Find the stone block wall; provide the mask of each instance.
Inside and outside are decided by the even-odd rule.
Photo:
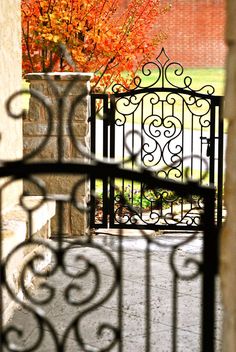
[[[83,146],[88,152],[89,148],[88,100],[90,87],[89,82],[91,74],[71,73],[52,73],[48,75],[42,74],[28,74],[27,79],[30,83],[30,89],[40,93],[51,107],[51,118],[48,114],[44,104],[39,100],[33,96],[31,96],[28,116],[24,120],[23,126],[24,142],[24,155],[26,156],[38,149],[48,132],[48,126],[51,125],[51,131],[46,144],[34,157],[33,161],[53,162],[62,161],[62,162],[85,161],[86,157],[78,150],[72,140],[69,126],[72,125],[74,139],[78,144]],[[62,231],[64,235],[81,235],[87,233],[87,216],[69,202],[63,202],[63,227]],[[61,195],[70,195],[75,184],[81,179],[81,175],[58,174],[54,173],[41,176],[41,178],[45,183],[47,193]],[[86,206],[88,195],[88,182],[83,182],[78,188],[77,194],[79,202]],[[57,216],[54,220],[52,232],[58,234],[58,223]],[[25,184],[25,188],[31,195],[36,194],[32,186]],[[71,107],[78,98],[74,111],[70,115]],[[61,142],[61,156],[59,153],[59,139]],[[71,85],[69,90],[66,92],[68,85]],[[59,107],[60,102],[64,102]]]

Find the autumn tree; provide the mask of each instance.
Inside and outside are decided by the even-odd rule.
[[[169,8],[161,8],[159,0],[130,0],[125,8],[122,0],[22,0],[22,25],[23,57],[23,73],[33,72],[66,71],[94,72],[93,89],[107,89],[115,82],[119,81],[128,86],[133,78],[137,69],[146,61],[155,55],[158,44],[164,39],[164,34],[160,31],[155,30],[158,17]]]

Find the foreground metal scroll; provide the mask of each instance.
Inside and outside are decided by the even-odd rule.
[[[39,94],[34,91],[35,96],[48,108],[48,127],[47,134],[34,152],[15,162],[3,162],[0,169],[0,177],[9,177],[6,185],[20,179],[34,184],[41,196],[39,203],[34,208],[28,208],[23,193],[20,202],[28,217],[29,229],[28,238],[12,249],[3,260],[1,251],[1,290],[8,293],[21,308],[6,325],[1,324],[1,351],[84,351],[88,352],[97,351],[175,351],[190,350],[193,345],[196,351],[215,351],[215,283],[217,271],[217,251],[218,241],[214,213],[215,191],[213,187],[206,187],[190,181],[182,183],[161,178],[141,167],[135,170],[124,168],[123,163],[115,160],[98,160],[93,154],[89,155],[75,138],[73,131],[73,109],[82,97],[77,97],[66,121],[69,129],[72,143],[85,158],[85,162],[63,160],[62,128],[58,136],[58,159],[51,162],[36,162],[33,158],[47,146],[52,128],[51,117],[51,105]],[[151,236],[141,229],[138,239],[127,239],[125,230],[119,230],[118,236],[113,241],[108,235],[102,236],[89,234],[83,237],[65,238],[63,234],[63,205],[69,202],[80,211],[94,215],[97,197],[93,189],[95,178],[101,180],[104,185],[109,181],[111,195],[118,187],[110,181],[116,178],[128,180],[144,185],[144,189],[152,191],[152,197],[156,196],[156,189],[163,189],[187,201],[195,197],[202,200],[198,216],[198,229],[189,234],[184,231],[176,239]],[[57,231],[52,239],[34,238],[32,234],[32,215],[45,201],[57,200]],[[41,178],[46,174],[72,175],[78,177],[67,195],[49,194]],[[20,276],[17,282],[12,279],[11,262],[20,250],[29,248],[38,245],[42,248],[41,254],[32,256],[23,265]],[[87,180],[91,181],[90,198],[86,206],[79,203],[76,196],[78,188]],[[136,209],[122,193],[119,198],[120,205],[126,208],[128,212],[136,214]],[[39,270],[37,265],[50,253],[52,260],[46,270]],[[60,122],[65,93],[57,97],[58,111],[58,118]],[[27,278],[30,271],[35,280],[37,289],[31,291]],[[195,304],[195,316],[185,314],[185,299],[189,298],[186,312]],[[138,154],[130,150],[128,163],[136,161]],[[189,251],[188,246],[197,241],[201,243],[196,251]],[[189,331],[192,331],[191,344],[187,342]],[[138,222],[134,219],[133,228],[139,228]],[[15,285],[19,285],[21,294],[17,294]],[[25,318],[18,319],[21,312]],[[164,266],[167,270],[162,272]]]

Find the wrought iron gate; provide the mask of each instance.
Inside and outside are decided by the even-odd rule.
[[[175,62],[171,62],[163,48],[156,62],[149,62],[142,68],[141,77],[134,80],[133,86],[130,90],[118,84],[113,87],[113,93],[109,96],[105,94],[91,94],[91,151],[98,158],[106,158],[120,162],[125,167],[135,170],[140,166],[149,169],[158,176],[184,182],[186,177],[205,185],[213,185],[217,191],[215,206],[215,220],[219,227],[222,219],[223,162],[223,148],[224,138],[221,97],[214,95],[214,87],[207,85],[198,90],[192,88],[193,84],[191,77],[183,75],[184,71],[182,66]],[[101,197],[96,211],[91,217],[91,226],[96,228],[103,227],[132,227],[134,223],[141,228],[170,229],[192,228],[198,226],[199,218],[198,213],[201,205],[198,199],[192,199],[188,203],[163,189],[156,189],[154,193],[143,187],[142,183],[135,183],[131,180],[115,178],[108,178],[104,184],[100,179],[96,181],[91,185]],[[126,205],[119,202],[123,196],[133,205],[134,212],[130,213]],[[137,156],[134,162],[131,155]]]
[[[3,351],[68,351],[72,352],[79,351],[132,351],[132,340],[129,335],[136,325],[140,326],[139,349],[143,351],[175,351],[192,350],[189,345],[182,346],[183,341],[188,341],[189,330],[183,330],[186,325],[185,313],[189,315],[187,323],[194,326],[190,341],[195,351],[210,352],[216,351],[215,326],[215,319],[217,259],[217,232],[214,222],[214,205],[215,193],[214,189],[199,186],[193,183],[184,184],[158,179],[147,172],[127,171],[121,168],[107,164],[90,165],[53,163],[45,165],[41,164],[34,165],[11,165],[1,168],[1,175],[9,175],[19,178],[33,175],[52,174],[56,171],[63,174],[70,173],[79,177],[84,173],[92,177],[95,173],[104,183],[107,179],[104,175],[112,177],[119,176],[147,184],[151,190],[159,187],[174,192],[187,200],[190,195],[200,196],[202,200],[202,209],[199,226],[203,232],[194,231],[190,236],[180,237],[177,243],[173,237],[167,243],[165,238],[152,238],[141,232],[141,239],[146,243],[142,252],[139,247],[136,258],[134,250],[126,249],[124,233],[121,231],[117,240],[110,239],[110,246],[99,237],[77,238],[67,242],[62,235],[62,228],[58,229],[57,239],[51,242],[30,238],[16,247],[1,263],[2,272],[1,289],[6,289],[11,296],[23,309],[23,318],[28,320],[25,328],[17,316],[5,326],[1,326]],[[54,260],[47,274],[34,269],[34,263],[43,259],[43,255],[32,257],[22,270],[21,282],[24,299],[15,294],[11,276],[7,269],[12,257],[20,250],[35,245],[42,245],[46,252],[51,252]],[[38,289],[39,296],[29,290],[25,284],[25,275],[30,269],[35,277],[48,278],[45,284],[41,283]],[[202,252],[192,253],[186,249],[186,255],[181,258],[180,252],[199,239],[203,243]],[[161,266],[166,268],[164,279],[170,286],[170,290],[161,288],[160,282],[163,278],[161,271],[157,272],[152,271]],[[66,347],[73,332],[75,346],[71,350]],[[139,313],[132,323],[135,306],[134,302],[139,301]],[[139,297],[133,298],[131,287],[138,287]],[[186,289],[194,291],[196,296],[186,295]],[[64,201],[56,197],[61,210]],[[73,193],[67,197],[66,202],[74,197]],[[195,305],[194,315],[189,304]],[[45,199],[52,199],[52,195],[44,195]],[[62,292],[64,301],[57,298]],[[109,332],[108,336],[102,334],[103,330]],[[136,259],[136,264],[126,266]],[[163,263],[163,254],[168,257]],[[129,297],[130,306],[127,306],[127,297]],[[60,320],[60,325],[56,317],[58,313]],[[155,263],[155,257],[161,261]],[[156,279],[159,284],[153,286]],[[142,259],[144,264],[140,271]],[[29,330],[30,338],[26,339]],[[140,285],[140,277],[144,278]],[[28,210],[30,216],[33,210]],[[127,318],[130,322],[127,327]],[[55,280],[57,274],[60,278]],[[168,310],[168,314],[163,312]]]
[[[24,191],[20,199],[20,203],[25,212],[29,224],[28,237],[19,243],[4,256],[0,245],[1,272],[1,307],[5,310],[3,296],[6,292],[23,309],[23,319],[19,320],[16,314],[9,323],[3,324],[2,315],[0,319],[1,337],[0,351],[42,351],[46,352],[79,351],[89,352],[94,351],[130,352],[137,351],[187,351],[196,345],[196,351],[207,352],[216,352],[215,329],[215,287],[218,259],[218,235],[215,223],[215,187],[204,186],[186,179],[184,183],[162,178],[141,166],[135,170],[125,169],[123,160],[119,163],[109,160],[99,160],[85,153],[86,162],[66,160],[62,158],[62,144],[58,142],[58,158],[50,162],[36,161],[33,157],[38,156],[46,147],[52,137],[50,127],[47,136],[43,136],[41,144],[34,152],[15,162],[7,161],[2,163],[0,169],[0,178],[8,178],[7,183],[0,188],[0,197],[6,186],[19,180],[30,181],[41,191],[40,201],[33,207],[27,207]],[[109,180],[110,194],[115,194],[117,186],[112,180],[131,180],[132,184],[141,184],[144,190],[154,194],[161,189],[174,197],[191,203],[196,198],[201,206],[198,213],[198,225],[190,235],[184,232],[184,238],[179,237],[177,242],[172,237],[167,243],[165,238],[148,236],[145,231],[141,231],[142,246],[134,250],[127,249],[122,228],[117,239],[107,243],[107,238],[91,235],[66,239],[63,232],[63,217],[64,205],[69,203],[82,212],[94,215],[97,198],[91,190],[91,198],[88,206],[77,203],[76,190],[90,178],[92,186],[100,179],[104,186]],[[56,214],[57,228],[54,239],[33,237],[32,224],[33,214],[46,202],[56,200],[58,209]],[[42,182],[43,176],[49,174],[51,178],[55,175],[73,175],[74,182],[66,194],[51,194]],[[22,266],[19,278],[14,277],[14,256],[19,253],[29,254],[30,248],[42,248],[41,255],[34,253],[23,262],[17,262],[17,266]],[[121,194],[118,202],[130,212],[136,213],[133,203]],[[66,101],[62,95],[55,97],[54,104],[58,104],[58,117],[61,122],[63,107]],[[36,265],[42,263],[49,252],[52,256],[52,260],[46,272]],[[29,272],[34,279],[39,278],[38,291],[31,291],[28,279]],[[191,320],[193,327],[191,346],[180,347],[182,342],[188,340],[189,324]],[[130,150],[128,162],[138,164],[139,154]],[[195,315],[189,315],[186,322],[183,304],[191,314],[189,303],[196,307]],[[52,122],[49,102],[40,95],[41,103],[47,106],[49,113],[49,127]],[[201,243],[196,252],[184,248],[196,241]],[[3,214],[0,208],[1,244],[4,238]],[[70,136],[72,144],[83,153],[83,146],[75,142],[72,132]],[[140,336],[133,335],[135,316]],[[164,276],[158,275],[165,262],[168,269]],[[191,295],[186,293],[186,287],[193,290],[196,295],[186,302]],[[73,117],[68,115],[68,128],[73,130]],[[132,294],[133,287],[139,288],[138,297]],[[62,141],[64,129],[60,129],[58,141]],[[140,228],[139,223],[135,222],[132,227]],[[124,303],[127,297],[131,299],[130,304]],[[156,304],[164,298],[165,304]],[[142,261],[143,275],[139,270]],[[131,335],[127,336],[127,330],[131,331]],[[164,285],[169,282],[169,289]],[[70,115],[75,111],[71,108]]]

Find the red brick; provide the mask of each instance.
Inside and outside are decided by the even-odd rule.
[[[224,40],[225,14],[225,0],[160,0],[162,4],[172,3],[172,10],[157,20],[157,30],[162,30],[168,34],[168,38],[163,44],[169,57],[173,60],[179,62],[185,67],[223,67],[225,62],[226,46]],[[154,55],[154,57],[160,52],[161,45]]]
[[[165,41],[164,46],[170,58],[179,62],[185,67],[224,67],[226,48],[224,40],[225,12],[225,0],[173,0],[172,10],[165,16],[160,19],[157,26],[168,33],[168,39]]]

